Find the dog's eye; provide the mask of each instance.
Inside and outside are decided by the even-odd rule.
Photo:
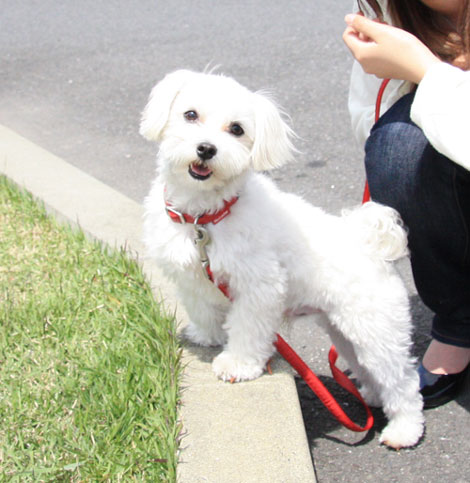
[[[184,113],[184,116],[187,121],[195,121],[198,119],[198,115],[196,111],[192,110],[191,110]]]
[[[239,123],[232,123],[229,128],[229,132],[235,136],[238,137],[242,136],[244,133],[244,131],[242,127]]]

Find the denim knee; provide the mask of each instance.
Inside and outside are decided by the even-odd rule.
[[[405,217],[408,210],[413,208],[414,203],[413,199],[419,166],[416,160],[422,159],[429,148],[429,144],[421,129],[412,122],[409,114],[413,96],[409,95],[400,100],[375,124],[367,141],[365,151],[365,163],[367,179],[373,200],[396,209]]]
[[[414,96],[411,94],[402,98],[384,114],[374,127],[366,144],[365,165],[371,196],[373,200],[397,209],[409,231],[409,242],[411,261],[416,287],[421,298],[436,314],[433,329],[433,337],[453,345],[470,346],[470,250],[469,246],[470,218],[470,173],[434,150],[420,129],[410,120],[410,109]]]

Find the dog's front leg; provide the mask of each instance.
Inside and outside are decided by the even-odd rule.
[[[194,290],[194,285],[190,284],[186,286],[181,283],[179,287],[180,291],[179,295],[188,315],[189,321],[184,330],[185,337],[193,343],[199,345],[208,347],[213,346],[221,346],[225,344],[227,340],[227,335],[223,326],[230,303],[213,287],[208,283],[199,284],[199,290]]]
[[[282,322],[283,305],[283,297],[279,290],[271,286],[261,291],[259,286],[251,292],[237,295],[228,314],[224,328],[229,336],[223,352],[214,359],[212,367],[216,375],[224,381],[240,381],[254,379],[262,375],[269,360],[275,351],[274,343],[276,338],[276,334]]]

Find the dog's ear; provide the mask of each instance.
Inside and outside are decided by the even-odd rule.
[[[255,123],[255,137],[252,152],[252,156],[253,168],[260,171],[272,169],[281,166],[292,159],[295,149],[291,141],[295,134],[282,118],[280,111],[276,105],[264,94],[258,93],[254,93]]]
[[[179,70],[165,76],[152,90],[147,104],[142,114],[141,122],[139,131],[142,136],[149,140],[158,141],[168,119],[171,108],[174,100],[186,82],[196,74],[187,70]]]

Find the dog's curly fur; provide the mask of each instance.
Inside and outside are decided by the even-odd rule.
[[[406,254],[406,234],[395,210],[370,202],[339,217],[329,215],[295,195],[281,192],[268,177],[258,172],[280,166],[292,157],[291,130],[283,120],[275,104],[263,94],[251,92],[229,77],[180,70],[167,75],[153,90],[142,117],[140,134],[159,143],[157,177],[145,202],[145,241],[151,255],[175,282],[190,319],[186,334],[191,341],[203,345],[222,345],[224,350],[213,360],[213,370],[220,379],[250,380],[260,376],[273,353],[275,336],[284,318],[321,311],[320,317],[333,342],[360,382],[362,394],[370,404],[382,406],[389,421],[379,440],[394,448],[416,445],[423,432],[422,400],[414,360],[410,357],[411,323],[406,289],[390,262]],[[229,284],[232,301],[227,300],[217,288],[205,278],[194,242],[194,225],[173,223],[165,211],[165,200],[180,211],[195,216],[216,211],[235,196],[239,197],[230,214],[219,223],[206,225],[211,241],[207,249],[215,279]]]

